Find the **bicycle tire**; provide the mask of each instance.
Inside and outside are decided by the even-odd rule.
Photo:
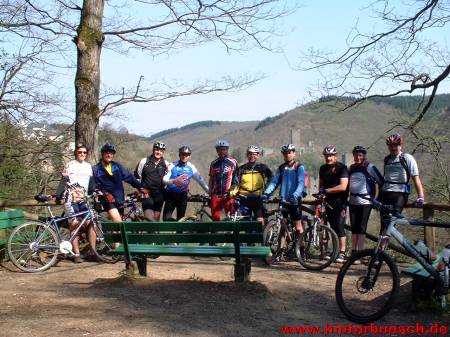
[[[337,304],[346,317],[352,321],[360,323],[367,323],[376,321],[387,314],[398,296],[400,284],[400,278],[398,270],[393,259],[384,252],[376,254],[374,250],[367,249],[360,252],[353,254],[347,262],[342,267],[338,274],[335,287],[335,293]],[[386,287],[387,291],[382,290],[381,295],[371,298],[372,292],[377,285],[379,288]],[[355,261],[365,258],[369,261],[368,265],[362,264],[355,264]],[[342,292],[349,290],[349,297],[356,297],[354,303]],[[372,277],[376,276],[375,283],[372,284],[373,279],[367,278],[368,274]],[[384,276],[387,276],[387,281],[379,279]],[[377,308],[378,302],[382,302],[379,309]],[[382,267],[387,267],[386,270],[381,271]],[[366,313],[369,309],[375,312]],[[376,269],[379,265],[379,270],[377,274]],[[356,286],[352,288],[352,283]],[[361,276],[358,277],[358,271]]]
[[[272,254],[276,254],[276,253],[278,249],[278,242],[279,228],[278,230],[274,227],[277,226],[276,220],[270,220],[267,224],[264,229],[263,234],[264,245],[270,247]]]
[[[114,264],[120,260],[120,256],[118,255],[111,254],[111,252],[114,248],[109,244],[105,240],[103,231],[101,227],[101,223],[95,221],[93,224],[96,235],[96,246],[91,248],[98,260],[104,263],[110,264]]]
[[[337,234],[328,226],[321,224],[317,225],[318,233],[314,233],[314,226],[309,226],[300,236],[296,243],[295,250],[298,261],[303,267],[309,270],[323,270],[336,260],[339,249],[339,240]],[[331,242],[332,248],[329,260],[325,259],[325,240],[328,244],[327,245],[328,249]],[[323,239],[325,235],[326,240]]]
[[[11,262],[19,269],[29,273],[45,271],[55,264],[59,253],[59,241],[55,232],[48,224],[38,221],[27,221],[27,222],[15,228],[8,239],[8,255]],[[45,249],[37,248],[32,249],[31,247],[36,245],[36,239],[39,239],[39,243],[53,247]]]

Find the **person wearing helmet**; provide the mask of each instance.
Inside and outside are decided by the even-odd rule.
[[[234,212],[234,201],[229,196],[229,192],[237,183],[238,165],[237,160],[228,155],[229,149],[229,143],[225,140],[218,140],[215,146],[218,158],[211,162],[209,172],[209,183],[208,183],[211,199],[210,208],[211,206],[212,217],[214,221],[218,221],[221,219],[222,209],[230,212]]]
[[[346,250],[346,236],[344,228],[346,217],[346,206],[348,195],[348,187],[349,173],[346,165],[337,161],[337,151],[335,145],[328,145],[323,149],[323,154],[325,162],[319,169],[319,192],[325,194],[328,205],[326,208],[326,215],[331,227],[336,233],[340,240],[340,251],[336,259],[336,262],[343,263],[346,258],[345,252]],[[327,253],[325,255],[328,260],[331,256]]]
[[[121,215],[122,209],[121,207],[124,201],[125,194],[124,191],[123,182],[125,182],[137,189],[141,189],[142,185],[127,169],[117,162],[113,161],[116,150],[115,146],[108,143],[103,145],[100,151],[101,153],[101,160],[97,164],[93,166],[93,176],[96,184],[96,188],[101,191],[102,195],[100,200],[104,208],[108,213],[109,219],[115,222],[119,222],[122,221]]]
[[[364,248],[365,235],[372,206],[371,201],[378,193],[379,188],[382,184],[383,178],[381,174],[375,166],[366,160],[367,150],[364,146],[356,145],[352,151],[354,162],[349,169],[349,208],[350,222],[352,230],[352,254],[356,253]]]
[[[256,163],[261,153],[261,147],[254,145],[250,145],[246,150],[248,162],[239,167],[238,174],[238,183],[230,193],[231,196],[240,195],[246,197],[241,199],[241,205],[249,208],[257,220],[264,224],[263,207],[261,196],[267,184],[269,183],[273,176],[272,172],[264,163]]]
[[[205,191],[207,193],[209,192],[208,185],[195,166],[190,161],[192,150],[187,146],[181,146],[179,149],[179,160],[170,164],[169,164],[167,172],[163,178],[163,183],[167,185],[164,209],[163,214],[163,220],[166,221],[170,220],[175,209],[177,210],[177,220],[178,220],[185,216],[187,204],[187,198],[190,187],[190,181],[193,177]]]
[[[263,199],[267,200],[267,199],[275,190],[279,185],[280,187],[279,194],[282,201],[289,204],[283,207],[283,216],[287,218],[289,215],[293,223],[298,234],[303,233],[303,226],[301,220],[301,201],[304,190],[305,174],[305,168],[301,163],[295,160],[295,146],[292,144],[286,144],[281,147],[281,151],[284,161],[277,169],[274,176],[264,192]],[[282,227],[283,233],[280,234],[280,254],[275,260],[283,260],[286,243],[285,235],[287,230]]]
[[[153,145],[152,155],[142,158],[137,165],[134,173],[136,178],[140,180],[145,190],[142,200],[142,206],[145,218],[151,221],[157,221],[159,220],[165,197],[165,186],[163,183],[163,178],[167,171],[167,167],[169,163],[165,160],[163,156],[167,146],[162,141],[156,141]]]
[[[420,207],[424,204],[424,191],[419,174],[418,166],[414,157],[407,153],[402,152],[403,140],[401,134],[391,134],[386,139],[386,144],[390,154],[384,158],[384,182],[381,189],[380,201],[384,204],[394,206],[395,212],[401,213],[408,200],[410,192],[409,180],[412,178],[417,194],[416,205]],[[385,225],[390,219],[389,214],[380,210],[381,220],[381,230],[383,230]]]

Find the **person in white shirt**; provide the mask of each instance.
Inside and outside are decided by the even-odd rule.
[[[87,147],[83,144],[77,144],[74,151],[75,159],[67,163],[62,173],[62,177],[56,193],[57,203],[64,202],[66,216],[76,213],[88,210],[87,206],[82,200],[84,194],[90,192],[94,189],[93,174],[91,165],[85,161],[88,153]],[[90,247],[95,247],[96,239],[95,231],[90,221],[87,221],[83,227],[77,234],[72,243],[74,255],[74,263],[82,263],[80,255],[78,239],[83,232],[87,233],[89,239]],[[74,218],[69,224],[70,232],[74,231],[78,225],[78,220]],[[95,253],[91,252],[86,258],[91,258],[95,257]]]

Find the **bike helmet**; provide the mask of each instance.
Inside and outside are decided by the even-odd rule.
[[[389,145],[402,145],[403,141],[402,137],[401,135],[397,133],[398,134],[393,134],[387,137],[386,140],[386,144]]]
[[[295,147],[294,145],[289,143],[290,144],[284,144],[281,148],[281,153],[287,153],[291,151],[295,151]]]
[[[364,146],[358,145],[353,148],[352,153],[360,153],[367,154],[367,150]]]
[[[102,154],[106,152],[111,152],[115,154],[116,153],[116,149],[115,145],[108,143],[107,143],[102,146],[100,151],[101,153]]]
[[[327,145],[323,150],[323,155],[336,155],[337,153],[337,151],[335,145]]]
[[[256,145],[251,145],[247,147],[247,153],[258,153],[258,155],[261,151],[260,147]]]
[[[217,140],[215,147],[216,149],[219,148],[229,148],[229,143],[225,140]]]
[[[153,144],[153,149],[158,149],[165,150],[166,148],[166,147],[165,143],[161,142],[162,141],[158,141]]]
[[[188,146],[184,146],[184,145],[180,147],[179,150],[179,154],[189,154],[189,156],[192,152],[191,150]]]

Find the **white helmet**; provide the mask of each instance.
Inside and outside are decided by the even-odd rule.
[[[261,153],[261,150],[259,146],[255,145],[251,145],[247,147],[247,153],[259,153],[257,154]]]
[[[336,155],[337,153],[336,146],[334,145],[327,145],[323,150],[323,155]]]
[[[218,148],[227,148],[229,147],[229,143],[225,140],[217,140],[216,144],[215,145],[216,150]]]

